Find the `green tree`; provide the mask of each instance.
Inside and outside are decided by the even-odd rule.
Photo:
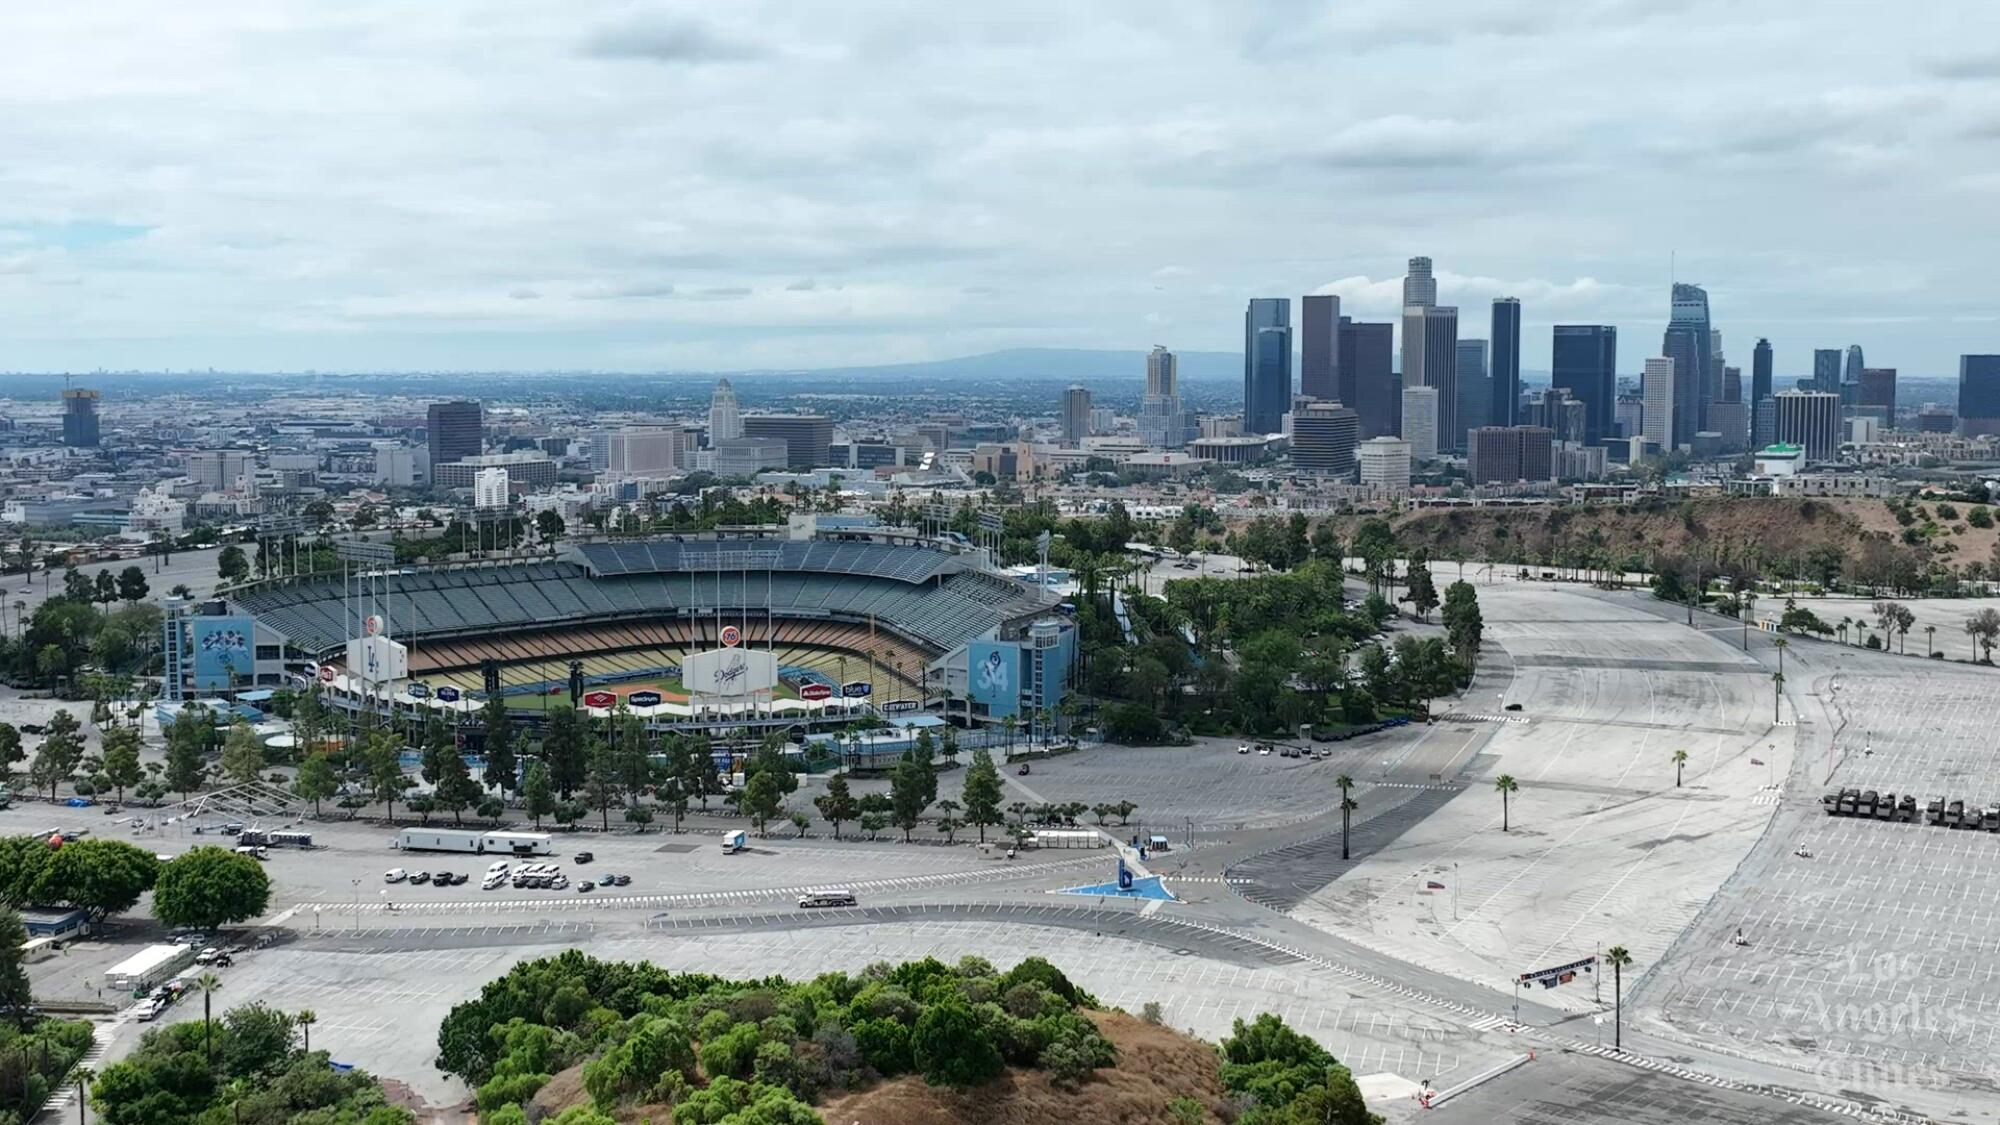
[[[27,935],[19,913],[11,907],[0,907],[0,1012],[18,1025],[25,1025],[36,1018],[31,985],[25,969],[23,947],[27,941]]]
[[[251,727],[245,721],[237,720],[231,724],[220,760],[221,769],[230,780],[239,784],[258,780],[266,764],[263,749]]]
[[[612,721],[612,747],[617,785],[630,803],[639,801],[654,782],[653,747],[643,721],[637,716],[621,708]]]
[[[1421,551],[1413,551],[1409,563],[1409,571],[1405,597],[1410,602],[1419,620],[1427,620],[1431,610],[1437,607],[1439,600],[1429,568],[1427,554]]]
[[[983,746],[975,749],[964,780],[961,798],[964,806],[966,823],[978,829],[980,842],[984,842],[987,827],[1002,824],[1001,800],[1003,795],[1001,778],[989,752]]]
[[[373,799],[386,803],[388,820],[393,824],[395,803],[411,785],[400,760],[404,747],[399,736],[387,729],[370,732],[364,741],[362,757]]]
[[[145,599],[149,592],[149,586],[143,570],[135,565],[124,567],[116,579],[118,596],[127,602],[136,603]]]
[[[530,762],[522,787],[522,794],[526,810],[533,819],[535,827],[539,830],[543,818],[555,810],[555,799],[548,769],[544,762],[538,759]]]
[[[154,889],[153,913],[164,925],[212,929],[258,916],[268,907],[271,886],[264,865],[256,860],[219,847],[205,846],[196,848],[160,866]]]
[[[1633,959],[1628,951],[1621,945],[1614,945],[1605,953],[1605,962],[1614,968],[1614,1049],[1622,1052],[1622,969],[1633,963]]]
[[[1519,789],[1518,783],[1511,775],[1503,774],[1496,779],[1494,787],[1496,791],[1500,793],[1503,799],[1503,833],[1509,830],[1510,797]]]
[[[83,758],[84,744],[80,734],[80,723],[68,709],[58,709],[49,721],[47,732],[30,765],[29,776],[36,788],[47,788],[51,802],[55,799],[56,787],[71,777]]]
[[[1004,1061],[991,1035],[974,1012],[962,999],[952,995],[946,999],[926,1006],[917,1020],[911,1036],[915,1064],[927,1084],[963,1089],[981,1086],[998,1076],[1004,1067]]]
[[[106,729],[102,736],[104,778],[114,787],[117,801],[122,804],[125,790],[138,784],[145,779],[145,772],[141,764],[140,751],[142,737],[139,728],[120,724]]]
[[[549,779],[555,790],[563,800],[568,800],[573,792],[583,785],[588,769],[583,725],[574,708],[559,706],[549,712],[542,740],[542,757],[549,770]]]
[[[1672,761],[1676,769],[1676,787],[1681,788],[1684,766],[1689,757],[1686,749],[1676,749],[1672,755]]]
[[[565,522],[560,514],[553,510],[546,509],[536,514],[535,524],[538,535],[545,541],[553,542],[563,535],[565,528]]]
[[[36,902],[66,905],[87,911],[94,921],[101,922],[107,915],[129,910],[146,891],[155,887],[159,866],[154,853],[123,841],[108,839],[87,839],[70,842],[57,850],[37,879]]]
[[[586,773],[582,790],[586,806],[600,812],[603,830],[609,830],[609,809],[619,802],[618,762],[613,742],[600,737],[594,731],[586,739]]]
[[[311,752],[300,762],[292,791],[299,797],[313,802],[315,816],[321,815],[321,800],[334,796],[338,789],[338,783],[329,756],[323,753]]]
[[[243,550],[235,544],[230,544],[222,549],[217,558],[218,576],[226,583],[236,583],[247,579],[250,574],[250,566]]]
[[[514,749],[514,732],[503,697],[497,694],[489,697],[483,706],[481,715],[485,762],[484,783],[505,792],[512,792],[517,786],[518,764]]]
[[[184,707],[169,724],[165,736],[167,745],[164,780],[169,790],[180,793],[184,801],[205,783],[207,770],[203,755],[213,734],[213,728],[206,708],[195,705]]]
[[[437,775],[433,782],[433,799],[435,807],[452,813],[454,824],[462,824],[463,812],[478,800],[482,792],[480,784],[471,777],[467,762],[454,744],[439,758]]]
[[[12,784],[15,766],[25,760],[26,755],[19,730],[11,724],[0,722],[0,783]]]
[[[891,822],[902,830],[906,843],[910,840],[912,832],[920,822],[923,813],[930,803],[925,794],[927,782],[934,787],[934,775],[928,776],[914,749],[904,752],[891,776],[890,788]]]
[[[841,823],[857,818],[859,810],[844,773],[836,773],[828,780],[826,792],[814,799],[813,804],[823,819],[832,825],[836,840],[840,838]]]

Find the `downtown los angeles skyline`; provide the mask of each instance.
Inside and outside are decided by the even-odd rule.
[[[1050,3],[914,24],[899,6],[859,3],[826,13],[777,5],[536,4],[183,6],[170,21],[136,2],[16,14],[18,64],[0,76],[0,143],[20,157],[0,169],[0,370],[181,369],[326,370],[497,369],[720,370],[886,364],[1029,346],[1222,352],[1239,347],[1248,298],[1333,293],[1357,320],[1396,320],[1406,259],[1435,259],[1439,305],[1485,309],[1496,296],[1521,298],[1523,367],[1547,370],[1551,324],[1608,323],[1636,341],[1665,330],[1670,279],[1702,283],[1733,354],[1769,336],[1781,376],[1808,375],[1811,350],[1858,343],[1915,377],[1952,375],[1959,353],[2000,351],[2000,283],[1988,271],[2000,233],[1978,221],[2000,180],[2000,50],[2000,18],[1973,2],[1942,3],[1917,22],[1876,7],[1745,13],[1725,4],[1603,1],[1554,10],[1531,4],[1172,4],[1081,12]]]

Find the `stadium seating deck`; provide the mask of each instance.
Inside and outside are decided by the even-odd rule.
[[[961,561],[942,550],[866,542],[731,540],[692,542],[659,540],[633,543],[592,543],[575,548],[582,562],[542,562],[408,572],[387,578],[385,595],[368,611],[385,616],[391,634],[432,651],[468,643],[511,643],[508,634],[560,628],[575,635],[599,628],[678,630],[676,644],[714,643],[714,612],[768,611],[786,627],[810,628],[816,618],[833,628],[879,626],[877,636],[893,631],[923,647],[945,652],[1047,602],[1036,591],[1001,577],[965,569]],[[234,596],[237,604],[308,652],[329,652],[357,633],[363,610],[349,602],[338,578],[246,588]]]

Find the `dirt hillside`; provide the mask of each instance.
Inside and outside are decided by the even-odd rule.
[[[1927,559],[1955,567],[1991,560],[1997,529],[1969,527],[1962,504],[1948,517],[1933,504],[1920,505],[1910,525],[1901,524],[1882,500],[1707,497],[1682,501],[1649,500],[1633,504],[1433,509],[1403,513],[1392,521],[1400,545],[1423,545],[1438,559],[1461,553],[1466,559],[1584,565],[1644,567],[1647,558],[1695,555],[1728,568],[1774,574],[1805,570],[1809,556],[1833,552],[1857,569],[1891,555],[1910,559],[1920,570]],[[1361,518],[1338,520],[1338,534],[1351,539]]]
[[[1215,1048],[1174,1031],[1120,1013],[1096,1012],[1088,1014],[1119,1050],[1117,1066],[1101,1070],[1074,1092],[1055,1089],[1041,1071],[1009,1071],[996,1083],[964,1094],[927,1086],[915,1076],[897,1079],[816,1107],[829,1125],[1046,1125],[1052,1121],[1101,1125],[1172,1125],[1167,1104],[1176,1097],[1191,1097],[1212,1111],[1223,1096]]]
[[[1120,1052],[1116,1067],[1102,1069],[1075,1091],[1056,1090],[1043,1072],[1010,1070],[990,1085],[964,1094],[925,1085],[920,1077],[904,1077],[816,1106],[828,1125],[1045,1125],[1050,1122],[1087,1122],[1093,1125],[1177,1125],[1166,1107],[1175,1097],[1192,1097],[1210,1110],[1208,1121],[1219,1121],[1213,1110],[1224,1098],[1215,1048],[1176,1031],[1117,1012],[1087,1012]],[[553,1116],[571,1105],[589,1104],[578,1065],[558,1073],[532,1098],[530,1118]],[[665,1105],[623,1106],[614,1116],[627,1125],[671,1120],[673,1107]]]

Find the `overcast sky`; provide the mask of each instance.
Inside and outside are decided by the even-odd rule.
[[[1913,374],[1955,374],[1957,354],[2000,347],[2000,8],[1989,1],[1397,0],[943,4],[462,0],[94,0],[11,6],[0,108],[0,369],[721,369],[899,362],[1021,346],[1236,349],[1245,298],[1335,291],[1363,318],[1390,318],[1407,256],[1430,254],[1467,336],[1482,335],[1493,295],[1523,299],[1526,366],[1545,367],[1551,322],[1617,323],[1626,372],[1658,349],[1670,271],[1705,284],[1732,363],[1769,335],[1781,375],[1808,371],[1811,347],[1862,343],[1870,362]]]

